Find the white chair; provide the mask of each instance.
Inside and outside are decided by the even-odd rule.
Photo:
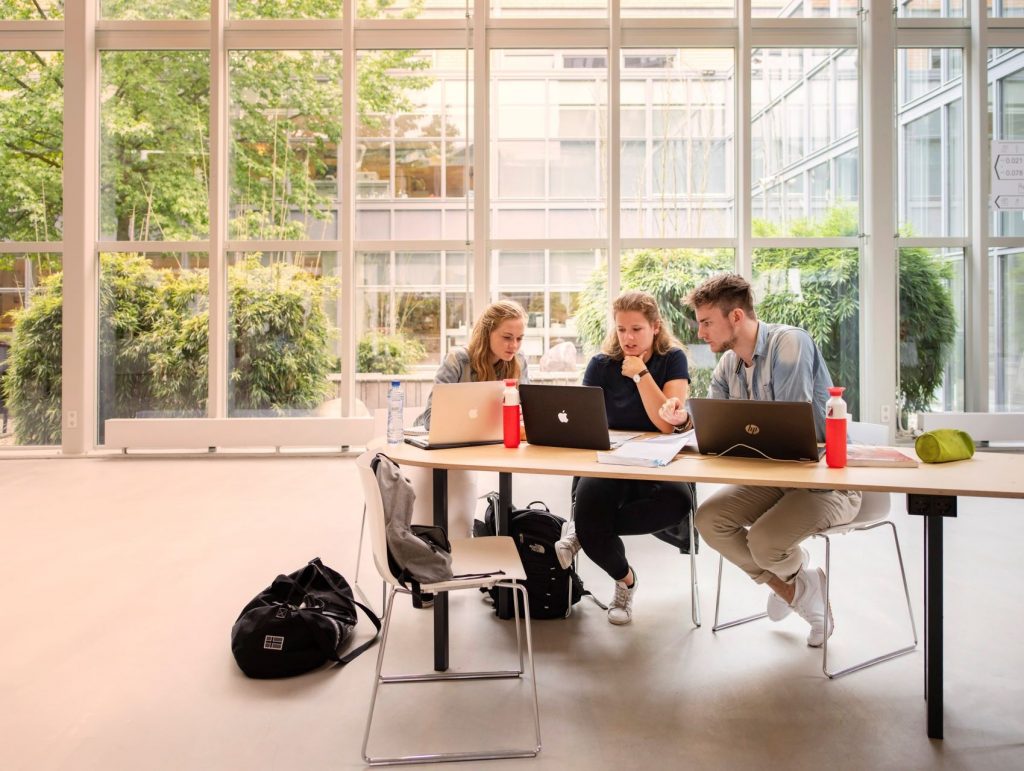
[[[831,536],[870,531],[879,527],[888,526],[892,531],[913,640],[912,644],[879,655],[839,670],[830,670],[828,658],[829,636],[826,635],[822,650],[822,671],[831,680],[909,653],[917,649],[918,639],[897,530],[890,518],[890,495],[886,493],[864,492],[860,509],[855,519],[849,523],[815,533],[812,537],[821,538],[825,541],[825,605],[829,608],[831,576]],[[849,423],[849,435],[852,441],[883,445],[888,444],[888,427],[880,424]],[[716,596],[715,621],[711,631],[715,632],[764,618],[768,615],[764,612],[729,621],[719,622],[721,596],[723,559],[720,554]]]
[[[532,646],[528,598],[524,583],[526,576],[513,539],[502,536],[452,540],[453,571],[458,576],[463,574],[474,576],[421,586],[421,591],[434,593],[499,586],[513,590],[518,658],[518,668],[511,670],[471,672],[426,672],[421,674],[381,675],[390,629],[396,594],[411,592],[402,586],[389,568],[385,530],[385,515],[379,487],[371,462],[376,453],[368,450],[356,462],[364,494],[374,562],[381,577],[390,590],[387,595],[375,677],[362,748],[363,759],[370,765],[383,765],[535,757],[541,749],[539,710]],[[532,688],[533,723],[535,736],[533,745],[522,749],[418,754],[386,757],[371,757],[367,750],[379,687],[383,684],[511,678],[521,678],[524,673],[524,636],[521,632],[521,622],[525,628],[525,648]],[[519,595],[523,602],[523,619],[519,613]],[[446,722],[453,723],[451,715],[446,715]]]

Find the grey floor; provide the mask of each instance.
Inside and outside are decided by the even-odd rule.
[[[217,458],[192,459],[0,460],[0,557],[7,591],[0,618],[0,769],[317,769],[361,767],[359,752],[375,659],[368,653],[343,670],[322,671],[286,681],[253,681],[241,676],[229,652],[229,630],[240,608],[278,573],[294,570],[316,554],[352,579],[362,502],[351,458]],[[724,768],[1024,769],[1024,654],[1021,603],[1024,502],[962,500],[961,515],[946,526],[946,740],[925,738],[922,690],[923,651],[834,682],[821,676],[820,653],[805,647],[802,621],[760,622],[712,635],[716,555],[704,549],[698,558],[704,625],[696,630],[690,620],[687,560],[651,537],[630,538],[626,547],[642,581],[631,626],[612,627],[598,607],[584,602],[568,620],[537,622],[534,627],[544,747],[537,759],[474,765],[506,769]],[[526,740],[527,685],[520,682],[393,686],[382,694],[372,745],[380,752],[513,744]],[[837,627],[833,649],[839,663],[907,637],[890,542],[878,534],[839,538],[833,549]],[[476,593],[453,598],[453,665],[491,667],[512,659],[512,623],[496,620]],[[396,611],[387,669],[406,671],[428,667],[431,615],[403,604]],[[920,624],[922,551],[921,523],[898,514],[912,594]],[[558,512],[567,508],[567,480],[535,477],[515,480],[515,501],[543,498]],[[763,591],[728,569],[724,593],[733,612],[754,611],[764,600]],[[606,598],[611,581],[585,560],[581,571],[588,587]],[[378,588],[364,559],[363,583],[378,603]]]

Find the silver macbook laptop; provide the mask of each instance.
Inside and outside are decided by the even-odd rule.
[[[430,430],[426,436],[406,437],[405,442],[423,449],[437,449],[501,443],[503,439],[502,414],[502,394],[504,386],[503,381],[485,381],[473,383],[435,384],[432,389]]]
[[[527,440],[530,444],[581,449],[608,450],[611,446],[604,402],[603,391],[600,387],[567,385],[532,385],[526,384],[519,387]]]
[[[811,402],[714,399],[691,398],[686,405],[693,419],[699,453],[703,454],[763,458],[774,460],[805,461],[818,461],[825,450],[817,442]]]

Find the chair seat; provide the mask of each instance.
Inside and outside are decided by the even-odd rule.
[[[502,575],[496,575],[447,581],[421,585],[421,590],[429,593],[479,587],[489,587],[500,581],[516,580],[525,581],[526,575],[513,539],[507,536],[487,536],[489,537],[452,539],[452,570],[455,575],[491,573],[501,571]]]
[[[825,536],[842,534],[856,531],[875,524],[889,517],[891,500],[888,493],[870,492],[864,492],[860,508],[855,518],[847,523],[822,530],[815,535]]]

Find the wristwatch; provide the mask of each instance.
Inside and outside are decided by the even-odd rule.
[[[633,381],[638,384],[643,376],[649,374],[648,369],[644,369],[636,374],[632,376]]]

